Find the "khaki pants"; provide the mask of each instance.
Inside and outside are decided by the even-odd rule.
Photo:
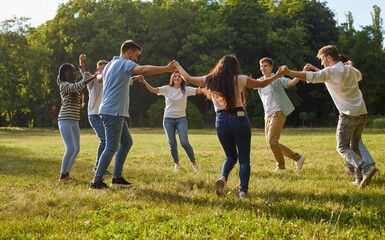
[[[285,169],[285,163],[284,156],[285,156],[296,161],[300,160],[301,155],[298,153],[293,151],[287,147],[279,143],[280,136],[285,122],[287,117],[281,112],[283,111],[279,111],[269,116],[265,120],[265,135],[267,143],[270,147],[275,157],[277,164],[278,168]]]

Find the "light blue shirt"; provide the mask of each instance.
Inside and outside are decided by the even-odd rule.
[[[282,77],[277,79],[270,84],[271,90],[275,99],[278,103],[284,115],[287,116],[295,109],[294,106],[287,95],[284,89],[285,88],[287,88],[287,83],[289,79],[284,77]],[[255,88],[257,89],[260,96],[262,99],[261,92],[262,88]],[[264,80],[264,77],[262,77],[257,80]],[[274,75],[275,74],[271,74],[270,77]]]
[[[118,56],[114,56],[112,60],[108,63],[102,73],[103,81],[103,93],[100,108],[99,114],[129,117],[129,100],[130,78],[133,73],[133,69],[137,66],[137,63],[127,59]]]

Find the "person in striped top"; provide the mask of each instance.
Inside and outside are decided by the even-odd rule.
[[[67,182],[69,177],[69,172],[80,149],[80,132],[79,125],[80,115],[81,93],[88,83],[96,78],[96,75],[91,75],[83,78],[81,81],[75,82],[76,78],[76,68],[71,64],[65,63],[60,66],[57,81],[59,87],[62,105],[58,117],[58,123],[59,129],[66,147],[66,150],[62,160],[61,175],[58,181]]]

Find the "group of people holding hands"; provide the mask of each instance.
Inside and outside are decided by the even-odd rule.
[[[301,170],[306,157],[278,142],[287,116],[295,109],[283,88],[296,85],[301,79],[310,83],[325,83],[328,90],[340,114],[337,129],[337,149],[350,168],[355,169],[356,181],[352,183],[364,189],[369,183],[374,175],[379,172],[374,163],[363,158],[360,149],[361,135],[365,125],[367,116],[366,106],[357,82],[363,78],[361,74],[349,60],[345,63],[339,60],[340,55],[336,47],[331,44],[320,49],[317,56],[325,68],[320,70],[308,63],[302,71],[294,71],[285,66],[281,66],[276,73],[272,73],[273,61],[269,58],[261,58],[260,67],[263,77],[256,79],[241,73],[239,62],[235,56],[229,55],[222,57],[214,68],[205,76],[190,76],[177,61],[172,61],[167,66],[137,65],[137,59],[143,49],[132,40],[127,40],[121,45],[120,56],[116,56],[109,62],[102,60],[97,63],[98,72],[94,74],[89,73],[85,55],[80,56],[80,66],[83,80],[76,82],[76,68],[70,64],[64,64],[59,68],[58,81],[62,103],[58,119],[60,129],[66,148],[62,163],[60,181],[68,182],[70,169],[79,151],[79,129],[81,92],[87,86],[89,93],[88,113],[89,121],[100,140],[94,169],[95,175],[90,185],[90,189],[110,188],[103,180],[103,176],[110,173],[106,170],[115,154],[115,161],[112,180],[110,187],[129,187],[133,185],[122,176],[124,162],[133,143],[126,119],[129,115],[129,95],[130,85],[136,80],[145,84],[149,91],[165,97],[166,105],[164,112],[163,125],[168,141],[172,158],[174,162],[174,173],[181,169],[178,156],[176,134],[177,130],[181,144],[192,164],[193,170],[197,173],[202,172],[196,160],[193,149],[188,140],[186,112],[187,97],[203,93],[213,103],[216,114],[216,127],[218,138],[226,155],[220,175],[215,184],[217,196],[226,196],[226,185],[231,171],[238,160],[240,165],[239,172],[240,182],[239,199],[248,198],[250,171],[251,126],[245,108],[244,88],[252,88],[257,90],[261,98],[265,114],[265,136],[278,165],[272,172],[277,172],[286,170],[284,155],[295,162],[296,172]],[[152,87],[142,75],[153,75],[165,72],[172,73],[169,84],[161,87]],[[187,86],[187,83],[198,86],[198,88]],[[284,74],[295,78],[293,79],[285,78]]]

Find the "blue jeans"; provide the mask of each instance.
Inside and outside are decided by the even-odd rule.
[[[240,185],[240,191],[245,191],[247,194],[250,175],[250,156],[251,134],[251,127],[246,112],[242,109],[238,108],[236,112],[232,113],[223,111],[217,113],[216,120],[216,128],[218,137],[226,155],[226,159],[223,164],[221,175],[228,179],[229,174],[239,158],[240,170],[239,169]]]
[[[103,176],[109,165],[115,153],[116,153],[115,159],[115,163],[113,177],[122,177],[123,166],[129,151],[133,143],[131,135],[129,131],[127,123],[124,117],[122,116],[100,115],[103,122],[105,128],[106,138],[106,145],[104,150],[101,155],[98,167],[93,180],[94,182],[103,181]]]
[[[177,130],[178,132],[180,143],[185,150],[187,155],[188,155],[190,161],[193,162],[195,161],[195,158],[193,149],[188,140],[187,121],[186,117],[174,118],[164,117],[163,121],[163,125],[168,141],[172,158],[173,158],[174,163],[178,163],[179,161],[177,146],[176,134],[175,131]]]
[[[364,161],[370,165],[374,165],[375,163],[375,162],[372,157],[365,145],[363,144],[362,139],[361,139],[359,143],[359,150],[361,154]],[[354,166],[348,162],[346,160],[345,162],[347,167],[350,168],[354,168]]]
[[[358,116],[352,116],[340,113],[338,122],[336,138],[337,140],[337,150],[344,160],[348,162],[356,168],[356,178],[362,179],[361,169],[366,168],[369,164],[364,161],[362,157],[361,153],[359,149],[359,144],[364,127],[366,122],[367,116],[366,114]]]
[[[59,120],[58,123],[59,129],[65,144],[66,148],[66,150],[62,160],[61,173],[62,174],[64,174],[69,173],[76,157],[80,150],[80,136],[79,121],[73,120]]]
[[[105,142],[106,144],[105,137],[105,131],[103,123],[99,115],[93,114],[88,116],[89,122],[97,135],[100,141],[98,149],[97,154],[95,165],[95,167],[97,167],[99,163],[100,157],[105,148]]]

